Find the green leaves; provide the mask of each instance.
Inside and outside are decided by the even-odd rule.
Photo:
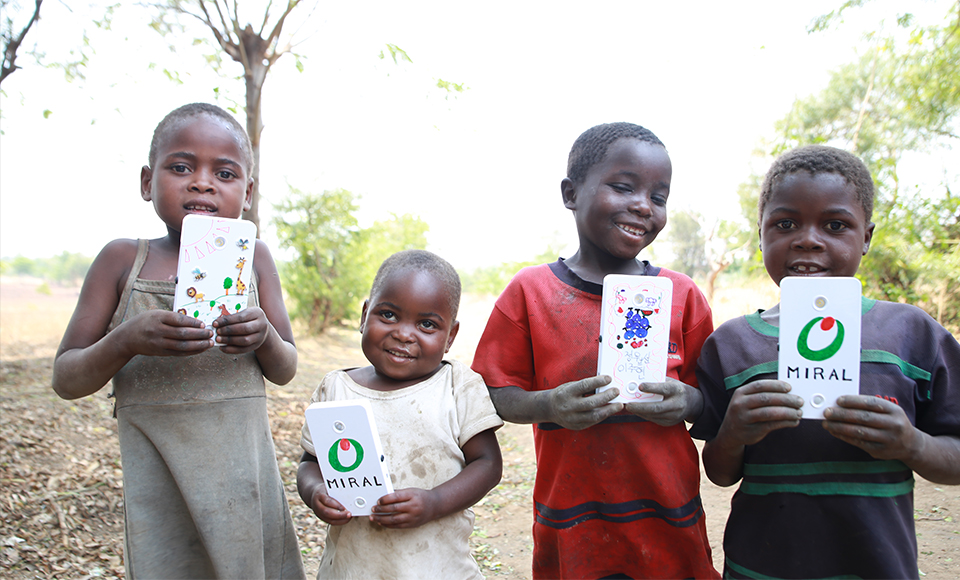
[[[824,143],[847,148],[862,158],[872,172],[876,187],[874,221],[878,224],[869,252],[863,260],[858,274],[864,282],[865,293],[873,297],[917,304],[954,332],[960,331],[960,296],[953,290],[960,285],[960,201],[950,192],[949,169],[945,167],[941,183],[908,190],[901,182],[901,170],[908,153],[931,153],[957,146],[960,117],[960,22],[957,15],[960,3],[954,2],[940,24],[918,26],[912,13],[897,15],[898,27],[916,26],[904,38],[872,36],[873,46],[857,61],[835,71],[824,91],[796,102],[789,113],[775,125],[780,139],[772,149],[773,156],[803,144]],[[812,29],[819,30],[838,19],[845,9],[863,5],[863,0],[845,2],[838,10],[819,19]]]
[[[376,222],[370,228],[360,228],[354,214],[358,208],[354,194],[342,188],[318,194],[306,193],[291,187],[290,195],[274,207],[280,215],[272,220],[282,247],[292,250],[294,257],[280,267],[284,288],[292,303],[291,317],[304,321],[310,332],[319,333],[332,326],[340,325],[346,320],[359,320],[360,307],[369,290],[377,270],[384,259],[395,252],[406,249],[423,249],[426,245],[427,223],[411,215],[392,215],[390,219]]]
[[[404,50],[394,44],[387,43],[386,46],[390,56],[395,64],[399,64],[400,61],[413,62],[412,60]],[[386,56],[382,50],[379,54],[379,57],[382,61]]]

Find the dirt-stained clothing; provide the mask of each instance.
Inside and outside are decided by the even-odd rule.
[[[913,506],[914,472],[899,460],[876,460],[864,450],[832,436],[818,420],[803,420],[798,427],[773,431],[756,444],[744,446],[743,477],[733,499],[724,534],[724,578],[918,578],[918,553]],[[911,423],[922,432],[937,436],[960,437],[960,345],[948,331],[916,306],[862,298],[862,312],[848,312],[848,316],[862,315],[859,394],[883,398],[900,406]],[[735,390],[756,380],[775,379],[778,371],[779,307],[726,321],[705,343],[697,368],[705,409],[690,431],[693,437],[709,441],[717,436]],[[830,373],[830,359],[816,364]]]
[[[549,422],[533,425],[538,467],[534,491],[533,577],[539,579],[570,578],[597,578],[621,574],[634,578],[719,578],[713,567],[699,491],[700,472],[697,451],[683,423],[666,428],[628,413],[620,413],[590,428],[576,431]],[[596,374],[599,349],[602,286],[581,279],[561,261],[522,269],[499,297],[478,346],[473,365],[491,388],[514,386],[530,391],[543,391]],[[647,275],[669,277],[674,284],[669,339],[667,375],[696,387],[695,363],[703,343],[712,330],[712,313],[702,294],[687,276],[644,263]]]
[[[214,347],[203,353],[187,357],[136,356],[113,377],[123,472],[125,524],[125,569],[128,578],[242,578],[301,579],[305,576],[295,533],[281,481],[267,415],[264,377],[255,354],[229,355]],[[138,277],[149,250],[149,241],[140,240],[136,259],[109,330],[140,313],[156,309],[172,310],[175,286],[174,282],[143,280]],[[258,304],[255,284],[251,284],[251,304]]]
[[[311,402],[365,399],[370,401],[395,489],[411,488],[432,489],[451,479],[463,470],[465,461],[461,447],[479,433],[502,426],[482,379],[462,363],[445,361],[440,370],[424,381],[395,391],[377,391],[359,385],[342,370],[328,373],[314,393]],[[371,522],[367,517],[355,517],[343,526],[330,526],[318,573],[318,579],[364,580],[373,578],[418,580],[424,578],[469,580],[483,578],[470,551],[469,537],[473,530],[474,514],[469,508],[412,529],[390,529]],[[318,454],[306,424],[302,431],[301,445],[307,453]]]

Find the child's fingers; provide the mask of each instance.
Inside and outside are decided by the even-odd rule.
[[[892,428],[898,428],[909,422],[904,412],[898,405],[877,397],[857,395],[847,395],[839,398],[836,406],[825,409],[824,414],[825,422],[835,426],[839,429],[842,425],[848,425],[853,429],[871,428],[885,430]]]
[[[249,321],[237,322],[227,325],[218,323],[225,319],[221,318],[214,322],[214,327],[218,337],[235,337],[251,335],[258,333],[263,329],[264,325],[260,324],[256,321]]]
[[[750,383],[736,390],[734,396],[742,400],[748,408],[755,408],[771,406],[781,406],[799,409],[805,404],[803,398],[789,393],[791,386],[784,381],[770,380],[762,380]]]
[[[601,393],[595,393],[597,388],[608,385],[612,379],[608,376],[603,375],[566,383],[548,391],[549,403],[555,422],[569,429],[578,430],[592,426],[619,412],[623,409],[623,403],[610,403],[619,394],[616,388],[606,390]]]
[[[322,520],[333,525],[344,525],[352,519],[352,514],[339,502],[331,496],[322,493],[318,493],[314,496],[313,509],[316,515]]]
[[[170,340],[166,341],[162,344],[162,353],[171,356],[189,356],[203,352],[214,346],[216,344],[209,338],[201,340],[183,341]]]
[[[853,444],[862,443],[869,443],[876,442],[881,439],[880,435],[881,431],[877,429],[861,424],[854,424],[825,420],[823,423],[825,429],[835,436]]]
[[[322,511],[320,512],[315,512],[318,518],[327,523],[333,525],[344,525],[350,522],[353,516],[348,512],[330,512]]]
[[[774,393],[787,393],[791,391],[792,387],[788,382],[784,381],[768,379],[751,382],[741,387],[737,390],[746,394],[752,394],[765,392]]]
[[[258,307],[250,307],[238,312],[225,316],[218,317],[212,324],[215,328],[226,327],[246,323],[255,322],[262,318],[265,319],[265,314],[263,310]]]
[[[651,422],[665,427],[674,425],[682,421],[683,407],[673,403],[669,403],[665,401],[659,402],[633,402],[624,404],[624,409],[631,414],[641,417]]]
[[[337,500],[331,496],[324,494],[318,494],[317,501],[323,506],[329,509],[329,510],[342,512],[349,513],[343,505]]]
[[[596,389],[608,385],[612,379],[608,376],[602,375],[564,384],[553,390],[556,403],[559,409],[568,412],[577,412],[588,411],[607,404],[618,396],[619,390],[615,388],[608,389],[600,393],[596,393]]]
[[[226,353],[237,354],[242,353],[259,348],[267,338],[268,324],[262,310],[253,307],[232,315],[221,317],[214,321],[213,325],[216,331],[216,341]]]
[[[583,397],[584,395],[593,394],[599,388],[608,385],[612,380],[611,376],[603,375],[590,377],[580,380],[566,383],[556,388],[563,392],[566,396],[573,397]],[[617,396],[614,393],[613,397]]]
[[[156,316],[162,323],[172,327],[204,328],[205,324],[197,318],[171,311],[164,311],[158,310],[156,311],[150,311],[150,314]]]
[[[659,394],[665,397],[676,394],[682,390],[682,385],[684,384],[677,381],[676,383],[668,382],[673,380],[668,378],[668,381],[660,383],[647,382],[640,384],[640,390],[645,393],[655,394]]]
[[[396,492],[382,496],[378,501],[377,505],[372,508],[372,511],[391,511],[393,510],[383,509],[387,506],[390,506],[406,500],[401,498]]]
[[[426,514],[424,506],[412,501],[404,501],[387,505],[381,505],[379,504],[372,509],[370,520],[384,527],[393,528],[411,528],[421,525],[430,519]]]
[[[916,447],[919,442],[916,429],[906,419],[902,422],[894,421],[881,422],[877,427],[863,424],[842,423],[829,420],[825,420],[822,425],[833,436],[847,443],[862,449],[877,459],[898,459],[905,460],[912,456],[916,453]]]
[[[214,345],[212,329],[204,327],[203,323],[198,320],[169,311],[152,311],[139,316],[124,327],[124,331],[129,337],[128,341],[134,354],[153,356],[187,356],[203,352]]]
[[[216,342],[222,346],[232,346],[241,348],[258,346],[263,340],[263,334],[259,329],[248,327],[246,324],[227,327],[220,327],[216,329]]]
[[[886,400],[879,397],[866,395],[843,395],[837,399],[837,405],[834,409],[839,408],[843,410],[858,410],[870,413],[890,413],[901,408],[894,403]],[[865,417],[866,415],[860,414]]]
[[[399,506],[414,499],[417,492],[417,488],[404,488],[382,496],[378,501],[376,505],[371,508],[372,512],[383,514],[395,512],[399,510]]]
[[[610,403],[619,395],[619,389],[614,387],[606,390],[600,393],[593,394],[586,397],[581,397],[576,400],[576,404],[586,409],[604,406]]]
[[[874,448],[908,444],[914,433],[914,428],[902,408],[891,402],[877,397],[858,395],[848,395],[838,398],[838,406],[827,408],[824,412],[824,428],[838,438],[867,450]]]
[[[397,513],[391,513],[389,514],[371,514],[370,521],[387,528],[399,528],[412,527],[410,518],[407,514]]]

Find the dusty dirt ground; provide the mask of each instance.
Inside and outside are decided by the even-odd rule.
[[[59,400],[49,387],[53,356],[76,299],[76,289],[54,289],[51,295],[37,293],[38,280],[0,283],[0,549],[0,576],[7,578],[60,578],[69,579],[122,578],[122,478],[115,423],[111,417],[112,405],[106,396],[109,387],[90,397],[74,401]],[[296,465],[300,454],[298,443],[303,409],[320,378],[329,370],[364,364],[356,330],[341,329],[319,338],[298,338],[300,365],[295,381],[282,387],[269,385],[269,413],[281,471],[309,577],[314,577],[325,535],[322,525],[300,501],[295,486]],[[508,424],[498,432],[504,458],[503,481],[475,507],[476,527],[472,542],[473,551],[486,577],[530,579],[532,488],[536,470],[530,426]],[[915,506],[921,577],[933,579],[960,578],[960,522],[960,487],[938,486],[917,478]],[[493,300],[466,296],[461,311],[461,330],[451,355],[469,363]],[[721,535],[733,489],[717,487],[702,477],[702,495],[715,562],[722,565]],[[740,290],[725,292],[720,288],[714,305],[718,320],[771,303],[769,289],[747,296]]]

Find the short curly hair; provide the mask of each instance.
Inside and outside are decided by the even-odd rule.
[[[786,176],[801,171],[808,171],[812,176],[824,173],[833,173],[841,176],[854,187],[857,199],[863,209],[867,222],[871,221],[874,202],[874,183],[869,170],[860,158],[851,153],[841,149],[822,145],[807,145],[792,150],[777,158],[766,174],[761,189],[758,205],[758,219],[762,220],[765,207],[772,195],[773,190]]]
[[[568,156],[567,177],[577,185],[582,184],[590,168],[602,160],[611,144],[621,138],[632,138],[666,148],[652,131],[641,126],[625,122],[612,123],[597,125],[583,132],[575,141]]]
[[[254,159],[251,142],[245,129],[231,114],[218,106],[206,103],[190,103],[173,110],[165,116],[157,126],[153,134],[148,157],[148,166],[154,168],[161,142],[166,136],[169,130],[184,120],[205,115],[226,121],[236,133],[244,158],[245,168],[249,177],[253,169]]]
[[[451,314],[451,322],[456,320],[461,296],[461,283],[459,275],[453,266],[442,258],[428,251],[415,249],[398,252],[387,258],[381,265],[372,284],[370,295],[371,299],[378,293],[387,279],[395,273],[406,270],[413,270],[426,272],[432,274],[436,280],[445,287]]]

